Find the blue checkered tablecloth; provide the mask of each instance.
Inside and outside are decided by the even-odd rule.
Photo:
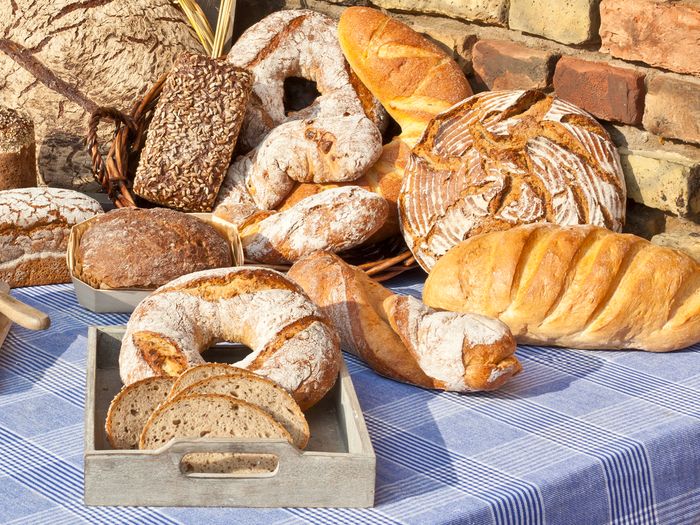
[[[556,524],[700,524],[700,345],[671,355],[637,352],[579,351],[523,346],[517,351],[525,370],[497,393],[462,395],[427,391],[379,377],[353,356],[346,355],[377,455],[376,507],[362,510],[336,509],[129,508],[85,507],[82,502],[83,418],[87,333],[88,325],[124,324],[127,315],[96,315],[78,306],[70,284],[14,290],[15,296],[50,313],[53,327],[48,332],[30,332],[14,326],[0,352],[0,522],[13,524],[134,523],[185,523],[202,524],[265,523],[269,525],[295,523]],[[399,292],[420,295],[420,278],[415,275],[394,280],[391,286]]]

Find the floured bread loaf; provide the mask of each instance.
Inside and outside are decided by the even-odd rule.
[[[474,312],[498,318],[507,324],[519,342],[589,349],[617,349],[628,348],[655,351],[675,350],[700,342],[700,264],[681,252],[658,246],[633,235],[615,233],[603,228],[586,225],[563,227],[550,224],[532,224],[473,237],[453,248],[435,265],[426,282],[423,293],[425,303],[436,308],[462,312]]]
[[[591,116],[569,103],[537,91],[498,91],[478,94],[434,118],[411,154],[399,199],[399,210],[403,234],[410,249],[423,268],[429,271],[438,259],[457,243],[475,234],[508,229],[521,224],[545,221],[564,225],[593,224],[619,231],[623,225],[626,194],[624,179],[617,152],[607,133]]]
[[[0,281],[5,281],[12,287],[40,285],[69,282],[70,277],[66,262],[67,241],[72,226],[103,212],[99,202],[80,193],[70,190],[42,187],[0,191]]]
[[[144,379],[123,388],[111,402],[108,412],[105,425],[106,434],[111,446],[116,449],[134,449],[138,448],[140,436],[147,421],[151,415],[161,403],[165,401],[175,380],[169,377],[158,376]]]
[[[359,356],[377,372],[388,377],[424,387],[463,392],[496,389],[522,369],[515,355],[515,342],[509,330],[502,322],[479,315],[435,311],[412,297],[399,296],[374,281],[361,270],[349,265],[332,253],[317,252],[298,261],[289,271],[289,277],[297,281],[333,322],[340,335],[343,349]]]
[[[26,116],[14,110],[0,106],[0,190],[37,186],[34,127],[32,120]]]

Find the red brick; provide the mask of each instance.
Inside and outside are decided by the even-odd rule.
[[[474,45],[472,52],[472,63],[475,79],[480,89],[498,90],[503,89],[531,89],[535,88],[544,89],[550,85],[555,63],[558,56],[553,52],[534,49],[508,41],[498,40],[481,40]]]
[[[602,0],[600,6],[602,51],[608,52],[614,56],[628,60],[639,61],[681,73],[688,73],[700,75],[700,3],[694,0],[684,0],[671,2],[667,0]]]
[[[641,122],[643,114],[645,89],[644,82],[645,75],[637,70],[615,67],[603,62],[594,62],[571,57],[563,57],[558,61],[554,77],[554,86],[557,96],[571,102],[601,119],[630,124],[637,124]]]
[[[668,138],[679,139],[688,142],[700,143],[700,80],[690,76],[683,76],[672,74],[658,74],[649,81],[645,112],[643,122],[646,129],[658,135]]]

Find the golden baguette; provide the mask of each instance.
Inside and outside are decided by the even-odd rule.
[[[700,342],[700,264],[681,252],[658,246],[633,235],[615,233],[603,228],[586,225],[565,227],[541,223],[475,236],[454,247],[436,263],[425,284],[422,298],[428,306],[459,312],[472,312],[497,318],[507,324],[519,342],[589,349],[636,349],[659,352],[676,350]]]

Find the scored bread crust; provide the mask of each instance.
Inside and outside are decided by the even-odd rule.
[[[350,183],[381,195],[389,204],[389,217],[386,223],[371,239],[377,241],[399,234],[397,200],[411,149],[420,137],[431,119],[472,94],[471,88],[459,65],[446,53],[426,38],[406,25],[375,9],[364,7],[349,7],[343,11],[338,24],[338,40],[348,62],[361,81],[382,104],[401,127],[401,134],[384,146],[377,162],[360,178]],[[287,209],[305,197],[336,186],[332,184],[298,183],[282,203],[280,209]]]
[[[121,380],[127,384],[152,375],[178,375],[188,367],[205,362],[200,353],[219,341],[239,342],[251,348],[253,352],[234,365],[271,379],[289,391],[304,410],[320,400],[334,384],[338,374],[341,359],[337,336],[330,322],[312,302],[300,287],[278,272],[264,268],[247,266],[201,271],[179,278],[156,290],[136,307],[128,322],[122,343],[119,360]]]
[[[203,379],[185,388],[167,400],[172,400],[193,394],[217,394],[228,395],[248,402],[260,408],[271,416],[287,430],[292,437],[295,446],[300,449],[304,449],[310,439],[310,432],[307,420],[298,405],[289,393],[268,379],[252,374],[246,375],[219,375]],[[232,383],[241,386],[253,386],[275,397],[283,407],[281,411],[275,410],[269,402],[257,402],[248,397],[243,397],[230,390]]]
[[[202,403],[211,407],[211,403],[215,401],[229,405],[232,412],[239,410],[248,414],[253,414],[258,421],[257,423],[265,427],[264,432],[270,432],[270,438],[283,438],[292,444],[292,438],[285,428],[264,411],[251,403],[227,395],[211,394],[193,394],[189,396],[180,396],[164,403],[156,409],[150,417],[144,427],[139,442],[139,449],[151,449],[149,441],[153,436],[152,429],[163,423],[162,419],[166,416],[168,411],[174,410],[177,406],[188,402],[197,403]],[[183,433],[175,433],[170,439],[178,437],[185,437],[198,438],[204,436],[196,435],[189,436]],[[215,432],[206,434],[210,437],[230,437],[231,433],[219,435]],[[254,434],[242,433],[235,437],[262,437]],[[211,419],[216,420],[212,412]]]
[[[587,349],[636,349],[661,352],[681,349],[700,341],[700,264],[681,252],[656,245],[634,235],[614,233],[606,229],[587,225],[563,227],[550,224],[536,224],[476,236],[456,246],[438,261],[424,285],[423,301],[432,307],[461,312],[470,311],[497,318],[508,325],[519,342]]]
[[[470,236],[534,222],[550,222],[565,225],[592,224],[620,231],[624,222],[626,195],[625,183],[617,151],[605,129],[588,114],[567,102],[541,92],[516,90],[479,93],[435,117],[412,152],[399,198],[399,212],[404,239],[419,263],[427,271],[453,246]]]
[[[516,349],[514,339],[505,325],[498,321],[474,315],[437,312],[426,307],[414,298],[397,296],[370,278],[362,270],[349,265],[332,253],[317,252],[298,261],[290,270],[288,276],[298,282],[333,322],[340,335],[343,348],[358,356],[377,372],[391,378],[424,387],[456,391],[493,390],[520,371],[521,367],[514,355]]]
[[[144,426],[150,416],[162,402],[166,399],[169,392],[175,381],[174,378],[159,376],[154,377],[150,377],[123,387],[110,404],[105,423],[105,430],[107,438],[111,446],[116,449],[129,448],[137,448],[138,444],[138,440],[130,447],[120,446],[116,438],[117,428],[117,413],[120,409],[122,404],[127,402],[127,398],[138,395],[142,391],[144,387],[149,387],[156,383],[160,383],[164,394],[161,399],[157,400],[152,406],[145,407],[149,417],[142,418]],[[143,426],[136,433],[137,437],[142,433]],[[123,419],[120,422],[123,426],[125,422]]]

